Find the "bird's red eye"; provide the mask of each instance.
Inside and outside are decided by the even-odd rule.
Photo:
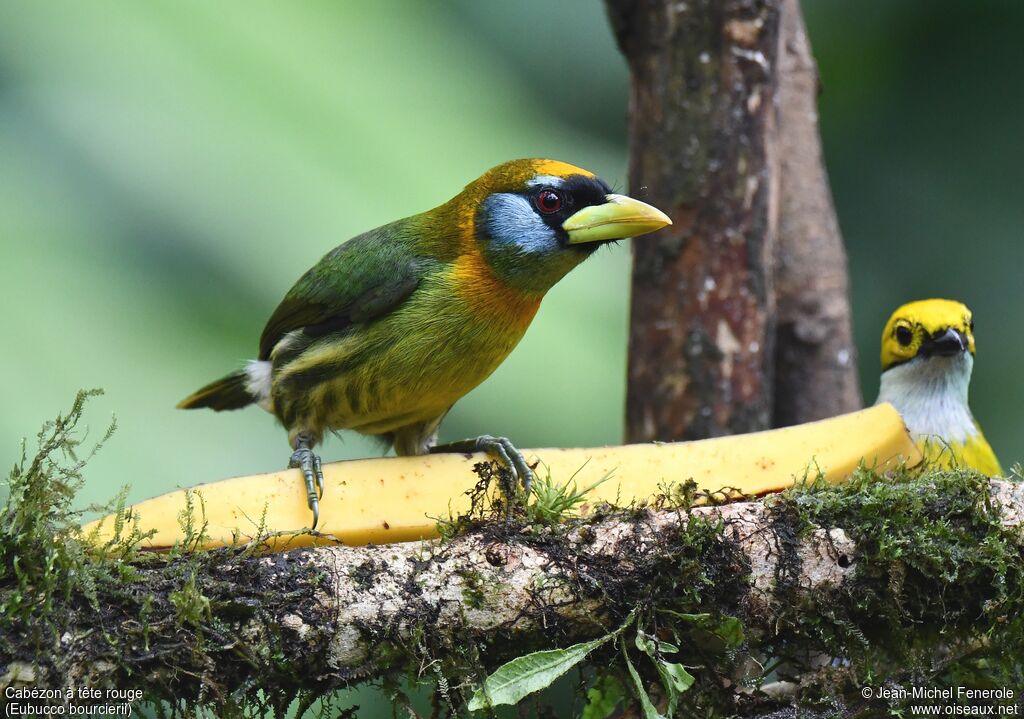
[[[551,214],[558,211],[562,205],[562,199],[559,194],[551,190],[543,190],[536,195],[535,204],[540,211],[545,214]]]

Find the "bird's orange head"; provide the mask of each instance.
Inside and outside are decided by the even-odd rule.
[[[613,193],[608,185],[589,171],[560,161],[543,159],[524,159],[507,162],[492,169],[465,187],[461,193],[436,211],[435,217],[449,229],[454,225],[458,228],[459,258],[478,256],[481,263],[480,271],[489,271],[504,284],[530,295],[542,295],[568,272],[603,244],[653,231],[671,223],[670,219],[658,209],[627,196]],[[439,227],[434,236],[444,231]]]

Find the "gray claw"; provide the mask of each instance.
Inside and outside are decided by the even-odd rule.
[[[323,495],[324,482],[320,458],[308,447],[301,446],[292,453],[289,464],[289,468],[300,468],[303,473],[307,495],[307,506],[312,510],[313,518],[311,529],[315,529],[318,523],[319,515],[319,497]]]
[[[314,466],[316,483],[318,494],[318,498],[322,498],[324,491],[324,478],[323,476],[321,459],[318,455],[314,454]]]
[[[534,475],[523,455],[512,443],[508,438],[483,435],[476,439],[476,446],[478,450],[496,455],[522,485],[527,500],[531,490]]]
[[[310,528],[311,530],[315,530],[317,526],[319,517],[319,503],[317,498],[313,497],[308,500],[308,505],[311,510],[313,514],[313,521]]]
[[[507,438],[488,435],[482,435],[476,438],[457,441],[429,448],[431,453],[459,452],[468,452],[481,451],[495,456],[512,473],[514,482],[521,482],[527,501],[531,490],[534,474],[520,451]],[[502,490],[514,493],[514,483],[512,488]]]

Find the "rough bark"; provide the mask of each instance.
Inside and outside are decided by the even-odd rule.
[[[495,534],[500,522],[444,543],[428,542],[362,547],[322,547],[266,556],[229,559],[209,566],[199,576],[176,561],[141,570],[130,591],[149,597],[143,612],[122,594],[98,597],[101,613],[85,611],[67,626],[51,656],[31,656],[27,647],[4,646],[0,668],[0,684],[33,685],[53,689],[115,687],[123,689],[155,682],[179,692],[227,693],[251,685],[267,692],[328,689],[390,670],[399,652],[426,652],[425,647],[475,647],[486,638],[503,638],[487,645],[499,653],[481,657],[486,665],[550,640],[599,636],[621,619],[609,602],[616,597],[636,598],[652,591],[669,566],[678,567],[679,536],[699,520],[721,520],[712,549],[699,557],[709,576],[718,576],[722,597],[730,597],[750,628],[773,633],[780,613],[797,604],[808,614],[817,614],[816,604],[857,576],[860,549],[841,527],[795,530],[785,504],[760,501],[719,506],[613,515],[580,525],[566,536],[546,541],[544,533]],[[1003,527],[1020,527],[1024,521],[1024,485],[993,479],[988,489]],[[944,592],[955,593],[960,580],[951,572]]]
[[[854,410],[862,405],[856,366],[856,351],[852,340],[846,257],[824,164],[818,129],[817,101],[819,81],[798,0],[783,0],[780,31],[777,152],[779,181],[779,218],[775,260],[774,287],[776,301],[775,398],[773,426],[783,426],[819,419]]]
[[[774,121],[775,63],[779,14],[777,2],[760,0],[675,2],[668,0],[609,1],[611,24],[631,69],[632,85],[629,115],[631,191],[665,210],[675,222],[656,236],[635,243],[627,398],[627,441],[691,439],[765,429],[770,425],[772,402],[772,300],[770,267],[775,233],[768,138]]]
[[[612,27],[631,70],[630,190],[666,210],[676,224],[635,244],[627,400],[627,441],[693,439],[754,430],[835,414],[859,406],[845,285],[845,260],[822,163],[815,116],[816,76],[795,0],[699,0],[683,3],[666,0],[607,0]]]

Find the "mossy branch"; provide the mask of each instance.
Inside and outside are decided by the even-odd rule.
[[[646,688],[641,704],[714,714],[762,712],[784,703],[859,704],[857,686],[874,678],[944,686],[969,683],[1019,686],[1024,643],[1023,484],[954,470],[883,476],[863,469],[841,486],[816,482],[761,501],[694,507],[691,483],[650,507],[600,511],[586,519],[558,522],[536,515],[478,518],[452,526],[443,541],[367,547],[325,547],[266,555],[255,546],[197,552],[198,539],[166,555],[139,553],[137,535],[102,548],[89,547],[78,531],[79,514],[70,509],[83,464],[74,453],[84,394],[69,413],[44,427],[36,459],[24,458],[11,472],[0,535],[0,689],[29,686],[65,692],[83,687],[134,690],[179,714],[211,706],[219,716],[255,716],[268,708],[281,715],[298,697],[301,707],[343,685],[378,678],[404,706],[401,682],[434,686],[436,715],[457,714],[495,666],[528,652],[604,637],[585,652],[590,672],[582,674],[603,703],[630,702],[623,687]],[[676,682],[669,699],[657,687]]]
[[[1021,574],[1024,485],[965,472],[928,471],[921,475],[881,477],[864,469],[843,485],[810,484],[760,501],[694,507],[685,490],[655,506],[618,510],[560,523],[494,518],[469,523],[441,541],[365,547],[322,547],[261,556],[255,546],[206,552],[182,549],[167,555],[142,554],[123,544],[89,551],[74,531],[78,517],[67,508],[67,479],[82,467],[71,457],[71,475],[55,460],[23,461],[12,474],[0,580],[0,685],[60,690],[89,688],[136,689],[181,711],[212,705],[220,716],[284,708],[368,678],[377,678],[397,696],[401,681],[434,685],[438,714],[459,712],[490,670],[516,656],[617,633],[615,641],[595,643],[586,658],[594,687],[649,687],[651,707],[659,703],[659,666],[694,684],[676,699],[681,711],[748,713],[794,701],[857,702],[859,684],[875,677],[922,683],[981,681],[1014,685],[1024,644],[1024,581]],[[59,418],[54,428],[73,427],[81,410],[78,404],[69,418]],[[778,679],[800,680],[779,700]],[[759,691],[770,678],[776,693]],[[43,452],[56,451],[44,434]]]

